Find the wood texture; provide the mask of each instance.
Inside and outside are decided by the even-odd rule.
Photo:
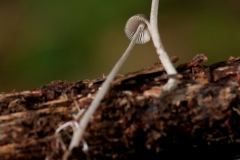
[[[0,94],[0,160],[41,159],[53,160],[62,159],[132,159],[227,159],[238,159],[240,154],[240,90],[239,86],[240,78],[240,58],[231,57],[226,61],[207,66],[199,65],[203,61],[207,61],[207,56],[198,53],[190,62],[177,67],[179,75],[166,75],[161,66],[153,71],[148,73],[144,70],[117,77],[113,83],[111,88],[94,115],[84,135],[84,139],[88,145],[88,151],[82,151],[82,145],[70,152],[66,150],[70,141],[74,127],[67,127],[55,134],[56,129],[61,125],[69,121],[74,122],[77,112],[82,109],[87,109],[98,89],[105,78],[75,82],[56,81],[36,89],[32,89],[28,91]],[[179,79],[179,87],[161,100],[157,97],[161,91],[161,86],[166,83],[168,76],[173,76]]]

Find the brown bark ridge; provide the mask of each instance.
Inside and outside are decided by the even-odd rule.
[[[204,54],[198,54],[189,62],[177,67],[179,75],[167,75],[159,63],[150,68],[118,77],[113,82],[111,88],[99,106],[84,134],[84,142],[81,142],[79,147],[67,153],[67,148],[70,142],[74,128],[69,126],[54,134],[58,127],[67,122],[74,124],[78,110],[87,109],[98,89],[103,82],[105,78],[75,82],[56,81],[44,86],[29,91],[0,94],[0,160],[39,159],[54,160],[63,159],[82,159],[97,160],[101,159],[108,160],[114,159],[118,160],[123,159],[199,159],[240,159],[240,63],[240,58],[231,57],[226,61],[213,64],[208,66],[200,65],[200,62],[208,60]],[[162,85],[166,83],[169,76],[176,76],[179,80],[178,88],[162,99],[158,98]],[[88,144],[88,150],[83,150],[83,144]],[[177,57],[172,57],[172,62],[176,61]]]

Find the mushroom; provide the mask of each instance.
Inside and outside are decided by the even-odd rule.
[[[104,82],[91,104],[87,110],[79,121],[79,127],[74,131],[72,139],[69,146],[68,151],[71,151],[74,147],[78,147],[79,144],[82,139],[83,134],[90,120],[90,118],[94,113],[99,105],[101,101],[104,97],[110,86],[111,81],[113,80],[116,74],[126,59],[129,55],[135,44],[142,44],[148,42],[152,35],[154,45],[160,60],[166,70],[167,74],[171,75],[172,74],[177,74],[177,72],[170,60],[169,57],[162,44],[158,30],[158,22],[157,17],[159,0],[152,0],[151,14],[150,19],[150,25],[146,16],[139,14],[132,17],[128,20],[126,25],[125,30],[127,36],[131,41],[128,47],[122,56],[111,71],[107,78]],[[168,82],[163,86],[163,91],[160,98],[164,96],[165,94],[170,92],[177,87],[177,82],[176,78],[169,78]]]
[[[96,95],[96,96],[91,103],[89,107],[82,117],[79,122],[79,127],[74,131],[72,140],[71,141],[68,150],[72,150],[75,147],[77,147],[82,139],[83,134],[90,120],[90,118],[94,113],[99,105],[101,101],[104,97],[110,86],[110,85],[114,78],[117,73],[124,62],[129,55],[135,44],[142,44],[147,42],[150,40],[151,36],[149,29],[148,30],[149,22],[148,17],[147,19],[145,15],[139,14],[132,17],[128,20],[126,24],[125,31],[127,36],[131,41],[128,47],[122,56],[115,65],[106,79],[102,85],[101,88]]]
[[[144,24],[148,26],[144,26],[144,28],[142,32],[140,34],[137,39],[136,44],[143,44],[147,42],[151,39],[151,34],[149,28],[149,18],[142,14],[138,14],[133,16],[127,21],[125,28],[125,32],[127,37],[131,40],[133,39],[133,37],[135,34],[137,30],[139,25],[143,23]]]
[[[177,72],[170,60],[168,55],[166,51],[165,51],[161,41],[160,36],[158,29],[158,10],[159,0],[152,0],[151,12],[150,19],[150,30],[153,42],[160,60],[166,71],[168,75],[173,75],[177,74]],[[175,78],[169,78],[168,82],[162,87],[163,91],[161,95],[160,94],[160,98],[162,97],[173,90],[177,87],[177,79]]]

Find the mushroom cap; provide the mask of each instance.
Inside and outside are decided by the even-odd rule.
[[[138,44],[143,44],[148,42],[151,38],[151,34],[148,25],[149,27],[149,18],[146,16],[142,14],[138,14],[133,16],[127,21],[125,28],[125,32],[127,37],[128,37],[131,41],[133,37],[138,28],[138,25],[139,27],[140,23],[144,23],[145,25],[144,29],[143,30],[140,34],[136,42]]]

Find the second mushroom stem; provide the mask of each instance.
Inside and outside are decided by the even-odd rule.
[[[150,17],[150,30],[154,46],[155,46],[157,54],[158,54],[159,58],[167,73],[167,74],[171,75],[172,74],[177,74],[177,72],[170,60],[168,55],[166,51],[165,51],[161,41],[160,36],[158,29],[158,10],[159,0],[152,0],[151,14]],[[163,86],[163,94],[160,96],[164,96],[164,92],[166,93],[170,92],[177,87],[177,80],[174,78],[169,78],[168,82]]]
[[[100,89],[96,95],[91,104],[80,120],[79,122],[79,126],[75,132],[74,130],[73,137],[69,146],[69,150],[71,150],[75,147],[78,147],[79,144],[82,139],[83,134],[91,118],[91,117],[94,113],[99,105],[101,101],[104,97],[109,88],[112,81],[124,62],[126,60],[130,53],[136,43],[136,42],[139,37],[140,32],[144,29],[145,25],[144,23],[141,23],[138,27],[128,47],[122,56],[111,71],[107,78],[104,82]]]

